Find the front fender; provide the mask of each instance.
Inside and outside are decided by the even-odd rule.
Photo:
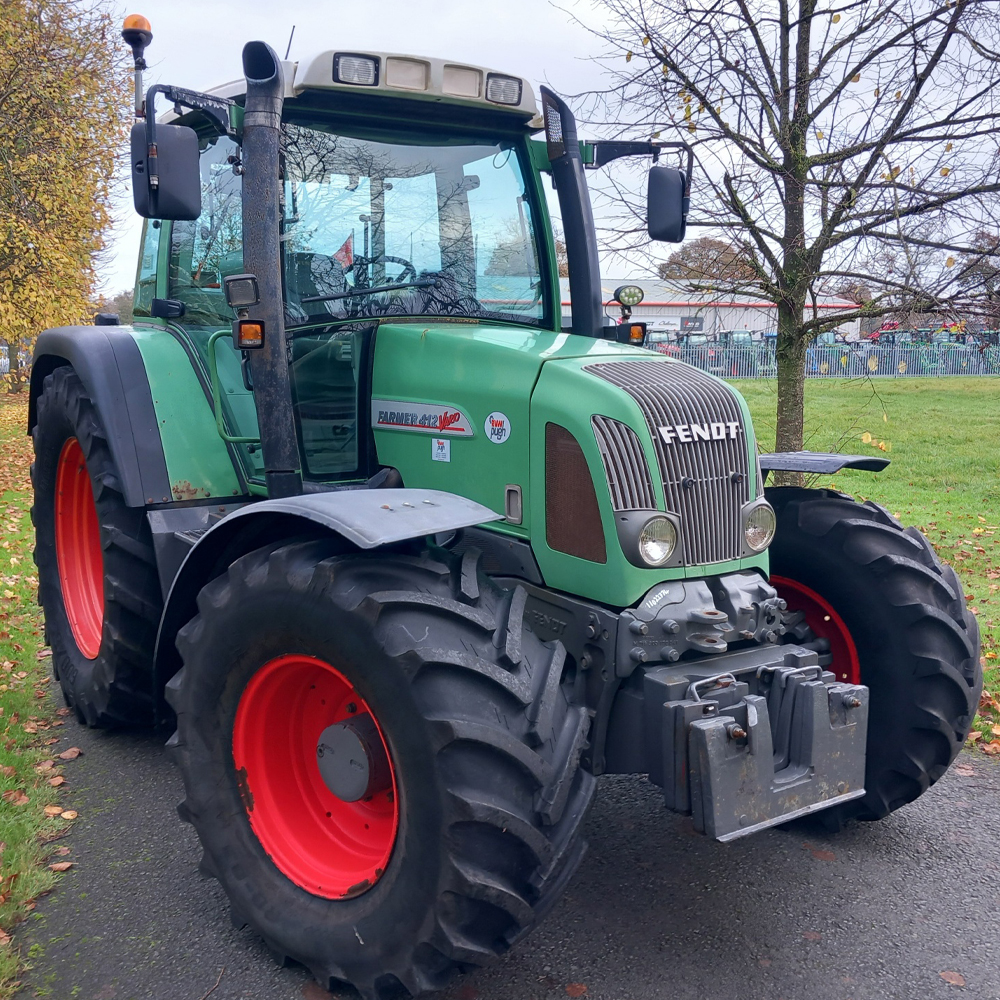
[[[37,398],[42,391],[45,378],[58,367],[70,365],[82,381],[100,416],[126,505],[136,507],[170,500],[169,480],[154,406],[144,363],[129,327],[102,326],[98,327],[67,327],[45,330],[37,339],[33,355],[29,401],[28,433],[35,426]]]
[[[173,515],[180,519],[176,527],[168,523],[154,525],[154,531],[174,533],[194,542],[172,581],[162,614],[154,654],[154,694],[159,705],[165,683],[181,665],[173,642],[179,629],[197,613],[197,595],[204,584],[224,571],[234,560],[258,547],[308,532],[327,532],[344,540],[346,549],[370,550],[409,540],[503,519],[501,515],[469,499],[443,491],[420,489],[368,489],[364,487],[261,501],[240,508],[208,527],[213,507],[205,507],[153,512],[150,516],[165,522]],[[204,528],[190,523],[202,511]]]

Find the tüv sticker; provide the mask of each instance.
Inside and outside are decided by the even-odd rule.
[[[434,438],[432,441],[432,460],[442,462],[450,462],[451,439]]]
[[[511,431],[510,421],[506,415],[498,410],[490,413],[485,422],[484,427],[487,438],[493,443],[502,444],[509,438]]]

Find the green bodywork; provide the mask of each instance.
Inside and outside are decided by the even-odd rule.
[[[167,330],[136,327],[133,334],[148,376],[168,473],[173,501],[220,497],[230,498],[243,492],[229,452],[217,431],[212,408],[180,339]]]
[[[373,432],[379,464],[398,468],[406,485],[459,493],[502,513],[507,485],[522,487],[523,523],[488,525],[490,529],[529,541],[548,587],[618,607],[629,606],[662,580],[708,576],[755,566],[767,572],[766,554],[722,564],[665,569],[640,569],[626,559],[618,543],[604,468],[590,421],[598,413],[626,423],[639,435],[651,471],[658,468],[654,446],[639,407],[624,391],[582,370],[595,361],[643,359],[668,364],[679,363],[650,352],[605,341],[524,327],[398,321],[383,323],[375,333],[372,396],[377,399],[454,408],[469,419],[472,437],[449,437],[450,462],[433,460],[434,432],[378,427]],[[263,476],[244,463],[237,469],[232,456],[247,454],[242,444],[231,450],[219,435],[211,404],[175,331],[137,328],[135,334],[149,378],[175,500],[241,494],[240,480],[249,480],[249,492],[263,494]],[[576,437],[584,452],[595,485],[604,529],[608,562],[600,564],[550,549],[546,544],[544,427],[547,422],[560,423]],[[216,343],[221,369],[222,420],[229,433],[256,432],[250,394],[243,388],[229,340],[223,336]],[[509,421],[509,437],[500,444],[490,441],[484,428],[489,414],[502,412]],[[731,389],[743,412],[752,469],[754,442],[750,417],[740,395]],[[662,483],[653,475],[658,507],[664,509]]]

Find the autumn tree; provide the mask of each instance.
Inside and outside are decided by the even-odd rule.
[[[134,295],[133,289],[125,289],[110,297],[103,295],[92,301],[92,306],[88,311],[94,315],[104,313],[117,315],[120,324],[125,325],[131,324],[133,319]]]
[[[18,391],[25,376],[18,357],[45,327],[86,321],[93,287],[95,257],[102,251],[109,223],[109,198],[117,156],[123,147],[129,109],[128,77],[117,26],[109,8],[79,0],[4,0],[0,29],[0,338],[7,346],[10,358],[9,391]]]
[[[991,329],[996,329],[1000,324],[1000,233],[984,227],[974,235],[969,251],[963,255],[960,281],[971,299],[980,306],[976,311],[981,323]]]
[[[669,256],[667,260],[659,265],[657,270],[662,279],[673,279],[689,283],[695,291],[708,286],[724,285],[733,290],[754,290],[758,288],[756,270],[749,261],[744,248],[736,244],[707,236],[703,236],[688,242]]]
[[[628,122],[627,133],[689,141],[698,159],[690,224],[743,247],[760,296],[776,304],[778,326],[777,449],[796,450],[803,446],[804,353],[811,338],[834,323],[900,309],[903,298],[918,312],[963,301],[962,256],[985,219],[995,217],[1000,181],[1000,92],[998,66],[1000,15],[991,0],[597,0],[600,22],[590,29],[604,42],[611,87],[591,96],[591,120]],[[853,312],[828,319],[814,305],[818,296],[848,282],[865,283],[871,296]],[[644,207],[635,200],[631,222],[620,226],[619,245],[640,245]],[[888,249],[894,266],[877,267]]]

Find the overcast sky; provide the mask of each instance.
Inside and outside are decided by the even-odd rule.
[[[147,52],[146,86],[159,82],[201,90],[242,76],[240,53],[246,40],[263,39],[283,57],[292,27],[296,26],[289,58],[295,60],[329,49],[381,50],[458,60],[524,76],[536,87],[545,82],[561,93],[577,93],[597,84],[594,56],[600,44],[561,10],[544,0],[320,0],[243,0],[239,3],[217,0],[163,0],[128,8],[149,18],[155,38]],[[133,287],[141,222],[131,209],[131,193],[123,183],[117,199],[112,249],[98,271],[105,294]],[[564,4],[585,11],[586,0]]]

